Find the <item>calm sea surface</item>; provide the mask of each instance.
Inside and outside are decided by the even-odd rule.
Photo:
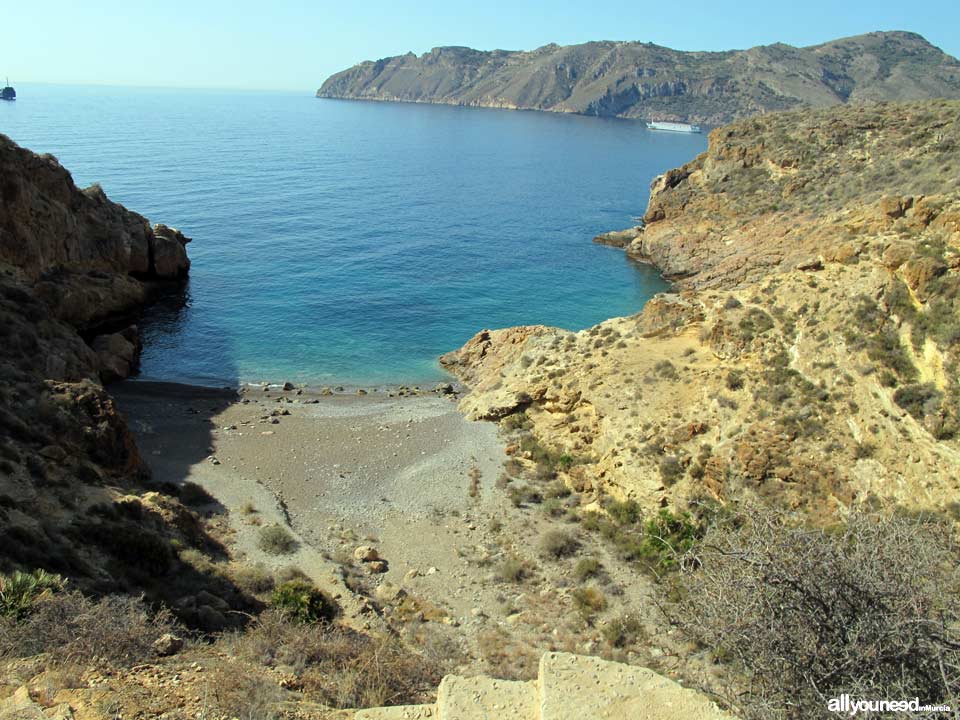
[[[665,285],[653,270],[629,262],[621,251],[590,243],[597,232],[626,227],[645,210],[650,179],[705,150],[706,136],[652,133],[636,122],[521,112],[324,100],[298,94],[17,85],[18,101],[0,104],[0,131],[34,151],[54,153],[81,186],[99,181],[112,199],[191,236],[192,274],[186,297],[152,309],[146,319],[142,377],[211,384],[261,380],[356,384],[426,382],[443,377],[436,356],[457,347],[482,328],[541,323],[579,330],[611,316],[633,313]]]

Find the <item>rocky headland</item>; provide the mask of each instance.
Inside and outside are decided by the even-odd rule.
[[[662,270],[677,291],[655,297],[638,315],[613,319],[579,333],[537,326],[484,331],[441,362],[471,387],[460,408],[471,417],[526,427],[552,452],[571,459],[558,470],[566,485],[601,505],[606,497],[637,500],[645,508],[683,505],[700,497],[725,503],[756,500],[831,517],[860,505],[901,505],[916,509],[952,507],[957,493],[960,323],[956,301],[960,266],[959,103],[937,101],[784,113],[744,120],[711,132],[707,153],[655,179],[643,225],[596,238]]]
[[[593,42],[571,46],[547,45],[532,51],[479,51],[464,47],[438,47],[420,56],[411,53],[362,63],[329,77],[316,93],[318,97],[441,104],[572,113],[599,116],[686,121],[716,124],[758,114],[807,107],[960,97],[960,63],[915,34],[904,32],[875,32],[798,49],[782,43],[726,52],[686,52],[642,42]]]

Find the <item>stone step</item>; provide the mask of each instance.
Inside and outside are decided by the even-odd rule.
[[[438,713],[436,705],[405,705],[358,710],[354,716],[354,720],[438,720]]]
[[[443,678],[438,691],[437,706],[439,713],[439,720],[537,720],[537,687],[535,682],[508,681],[486,677],[465,678],[460,676],[450,675]]]
[[[732,720],[731,716],[723,712],[706,697],[648,669],[605,661],[598,658],[553,652],[541,656],[538,681],[539,693],[537,711],[526,716],[535,720],[577,720],[606,718],[610,720]],[[454,720],[443,716],[441,720]]]

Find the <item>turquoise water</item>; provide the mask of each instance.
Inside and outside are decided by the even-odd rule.
[[[579,330],[611,316],[633,313],[665,285],[653,270],[630,262],[621,251],[590,243],[597,232],[629,226],[644,210],[652,177],[685,162],[706,148],[705,136],[652,133],[636,122],[523,112],[323,100],[297,94],[22,85],[17,103],[0,103],[0,131],[34,151],[54,153],[82,186],[99,181],[111,198],[191,236],[192,277],[185,297],[156,306],[144,320],[143,378],[215,384],[262,380],[357,384],[425,382],[442,377],[436,356],[459,346],[482,328],[541,323]]]

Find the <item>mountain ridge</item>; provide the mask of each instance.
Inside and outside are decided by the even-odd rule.
[[[419,56],[413,53],[363,62],[329,77],[317,91],[317,97],[440,104],[549,111],[611,117],[677,120],[716,124],[756,114],[795,108],[939,98],[960,98],[960,63],[913,32],[890,31],[869,33],[800,48],[781,43],[729,51],[680,51],[654,44],[629,41],[595,41],[569,46],[549,44],[531,51],[479,50],[458,46],[437,47]]]

